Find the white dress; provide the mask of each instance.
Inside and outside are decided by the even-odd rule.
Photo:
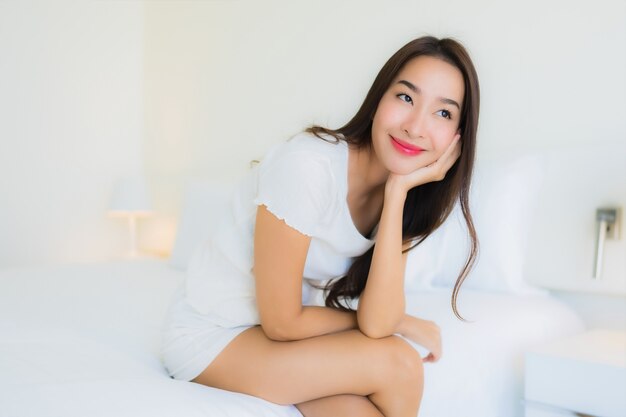
[[[255,283],[253,273],[253,235],[257,206],[262,205],[291,227],[311,237],[304,270],[305,282],[311,280],[325,281],[345,274],[354,258],[368,250],[375,243],[360,234],[353,223],[347,203],[348,148],[345,141],[337,141],[331,137],[326,141],[307,133],[302,133],[283,143],[274,146],[260,163],[250,171],[234,192],[229,216],[223,220],[215,233],[195,253],[189,265],[185,285],[178,292],[168,314],[164,329],[162,357],[168,372],[176,379],[191,380],[202,372],[230,341],[243,331],[260,323],[255,297]]]

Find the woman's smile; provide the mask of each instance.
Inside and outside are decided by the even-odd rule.
[[[420,154],[424,150],[417,146],[411,144],[407,142],[394,137],[390,135],[391,141],[396,150],[397,150],[402,154],[410,156],[415,156]]]

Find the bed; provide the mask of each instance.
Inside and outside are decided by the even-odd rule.
[[[185,273],[171,267],[167,261],[146,259],[142,260],[7,269],[0,273],[0,417],[86,416],[270,416],[283,417],[300,415],[295,407],[280,406],[252,397],[170,379],[159,361],[159,340],[161,321],[171,296],[183,279]],[[548,294],[513,295],[465,289],[460,295],[460,310],[474,323],[461,323],[450,312],[448,288],[417,291],[408,295],[409,312],[438,322],[442,329],[444,353],[440,363],[425,365],[425,394],[420,415],[433,417],[470,416],[491,417],[522,416],[522,368],[523,352],[537,343],[581,330],[581,323],[573,312]]]
[[[206,182],[193,182],[187,189],[174,250],[170,259],[141,259],[0,269],[0,417],[167,416],[300,417],[295,406],[281,406],[253,397],[174,380],[168,376],[159,359],[160,329],[170,298],[184,280],[186,263],[194,247],[212,231],[208,218],[218,219],[227,206],[229,185]],[[459,296],[459,310],[470,322],[464,323],[455,318],[450,307],[451,288],[466,251],[465,233],[457,210],[441,228],[409,256],[406,284],[408,313],[438,322],[442,332],[443,356],[438,363],[425,365],[425,387],[420,417],[521,417],[523,413],[523,353],[538,344],[582,331],[584,326],[576,313],[545,291],[524,283],[523,258],[527,223],[531,221],[532,196],[520,191],[505,199],[492,197],[507,189],[531,190],[538,171],[532,159],[516,165],[500,158],[500,165],[483,164],[489,171],[477,174],[478,185],[473,201],[484,202],[474,209],[483,255]],[[494,216],[498,213],[507,217],[499,223]]]

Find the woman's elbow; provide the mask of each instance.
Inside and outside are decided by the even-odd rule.
[[[270,340],[282,342],[295,340],[293,333],[290,326],[286,323],[261,323],[262,330],[265,334]]]
[[[358,320],[359,330],[366,336],[373,339],[379,339],[391,336],[397,332],[397,323],[385,323],[381,321],[368,320],[362,318]]]
[[[375,326],[367,325],[363,326],[359,325],[359,330],[366,336],[373,339],[379,339],[387,337],[395,334],[389,329],[382,326]]]

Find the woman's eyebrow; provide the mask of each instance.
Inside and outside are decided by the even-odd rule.
[[[421,92],[420,88],[416,86],[410,82],[406,80],[401,80],[396,83],[401,84],[402,84],[406,86],[415,93],[420,94]],[[455,106],[460,110],[460,105],[454,100],[449,98],[441,97],[440,100],[443,104],[444,103]]]
[[[440,99],[441,102],[455,106],[460,110],[460,105],[454,100],[448,98],[442,97]]]

